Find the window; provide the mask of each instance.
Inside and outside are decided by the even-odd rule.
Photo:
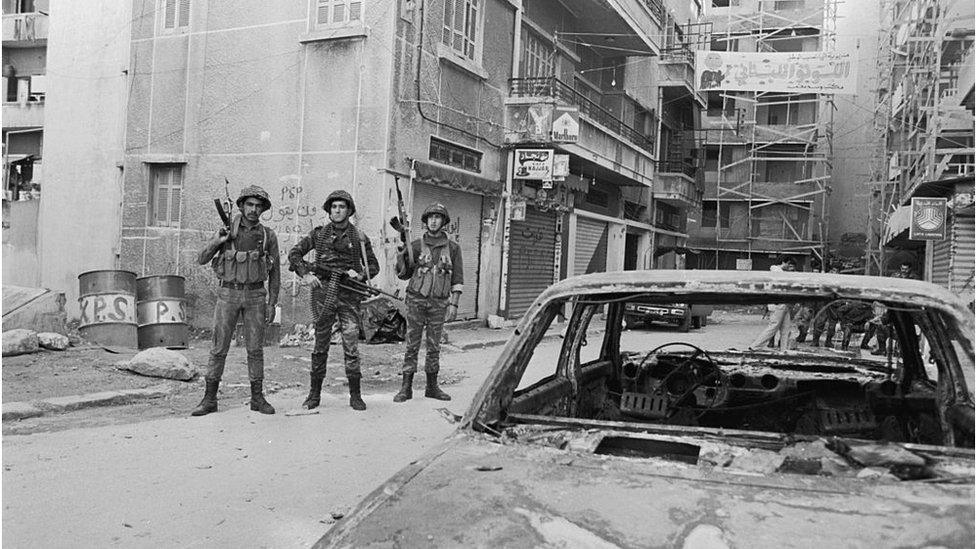
[[[717,202],[713,201],[703,201],[702,208],[702,228],[715,228],[717,220]]]
[[[774,11],[793,10],[802,9],[804,8],[804,0],[774,0]]]
[[[544,41],[534,33],[523,28],[522,35],[522,55],[520,69],[520,75],[523,77],[546,77],[555,75],[554,52],[552,45]]]
[[[718,8],[729,7],[730,3],[730,0],[712,0],[711,4],[713,8]]]
[[[609,195],[607,192],[601,191],[591,187],[587,192],[585,199],[586,203],[605,208],[609,206]]]
[[[190,0],[161,0],[163,7],[163,30],[171,30],[182,29],[189,26],[190,10]]]
[[[363,4],[362,0],[316,0],[317,6],[315,18],[316,26],[338,26],[362,20],[362,14]]]
[[[429,150],[429,158],[434,161],[443,164],[456,167],[473,172],[480,173],[480,167],[483,154],[482,152],[451,143],[432,137]]]
[[[477,55],[478,37],[478,20],[481,0],[445,0],[445,7],[442,42],[460,55],[470,60],[475,60]]]
[[[150,168],[149,226],[179,227],[181,218],[181,197],[183,164],[152,164]]]

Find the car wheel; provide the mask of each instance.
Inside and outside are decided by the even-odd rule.
[[[679,331],[683,333],[689,332],[691,325],[691,317],[687,317],[679,323]]]
[[[702,318],[698,316],[694,316],[691,320],[691,327],[695,329],[700,329],[702,326]]]

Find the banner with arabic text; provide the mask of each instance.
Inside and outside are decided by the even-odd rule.
[[[856,60],[852,54],[843,52],[795,52],[789,53],[767,52],[726,52],[696,51],[696,85],[698,90],[743,91],[795,93],[854,94],[857,90]]]

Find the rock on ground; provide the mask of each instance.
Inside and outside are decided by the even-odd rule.
[[[70,345],[70,341],[68,337],[59,333],[49,332],[44,332],[37,334],[37,336],[40,346],[46,349],[60,351],[66,350]]]
[[[193,364],[181,353],[160,347],[155,347],[140,352],[130,360],[117,363],[119,369],[130,371],[141,375],[186,381],[194,379],[198,373]]]
[[[32,330],[24,329],[15,329],[2,333],[2,356],[12,356],[31,353],[38,351],[39,345],[38,334]]]

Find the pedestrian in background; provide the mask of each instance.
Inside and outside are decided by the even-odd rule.
[[[231,227],[219,230],[198,254],[198,264],[203,265],[209,261],[220,282],[215,306],[212,346],[205,378],[205,396],[190,415],[201,416],[217,411],[217,394],[231,340],[239,318],[243,318],[248,371],[251,391],[250,409],[265,414],[274,414],[275,410],[265,399],[263,393],[264,365],[263,349],[266,325],[274,320],[280,287],[279,248],[275,231],[260,223],[260,215],[271,208],[270,197],[260,186],[249,186],[242,190],[236,204],[242,213],[232,220]]]
[[[351,224],[349,218],[357,211],[350,193],[339,189],[328,196],[322,207],[329,215],[330,223],[316,227],[289,251],[288,258],[291,270],[302,278],[302,283],[311,287],[311,305],[315,334],[315,344],[311,356],[310,391],[302,405],[306,410],[319,407],[323,382],[326,375],[328,354],[331,342],[332,328],[338,318],[340,324],[345,369],[350,395],[349,406],[358,411],[366,410],[366,406],[361,396],[361,372],[358,342],[360,327],[358,308],[364,297],[362,293],[338,286],[345,277],[358,281],[370,280],[378,274],[379,266],[367,236]],[[304,256],[314,249],[316,258],[312,265],[303,260]]]
[[[416,263],[412,265],[403,249],[398,255],[397,274],[400,279],[409,280],[406,295],[406,303],[408,308],[406,341],[401,388],[394,398],[394,402],[403,402],[412,398],[412,382],[416,371],[422,332],[426,326],[426,355],[425,364],[426,384],[425,397],[446,401],[452,398],[438,387],[440,346],[445,322],[456,318],[459,299],[463,289],[463,267],[460,246],[446,236],[444,228],[450,221],[450,216],[444,204],[435,203],[426,208],[421,218],[426,230],[424,235],[410,243]]]
[[[756,338],[748,348],[753,349],[762,349],[779,334],[779,345],[781,350],[787,350],[790,345],[789,335],[792,327],[791,316],[792,305],[787,303],[777,303],[769,306],[769,317],[767,326]],[[779,263],[771,266],[770,271],[777,272],[794,271],[796,267],[795,260],[785,255]]]

